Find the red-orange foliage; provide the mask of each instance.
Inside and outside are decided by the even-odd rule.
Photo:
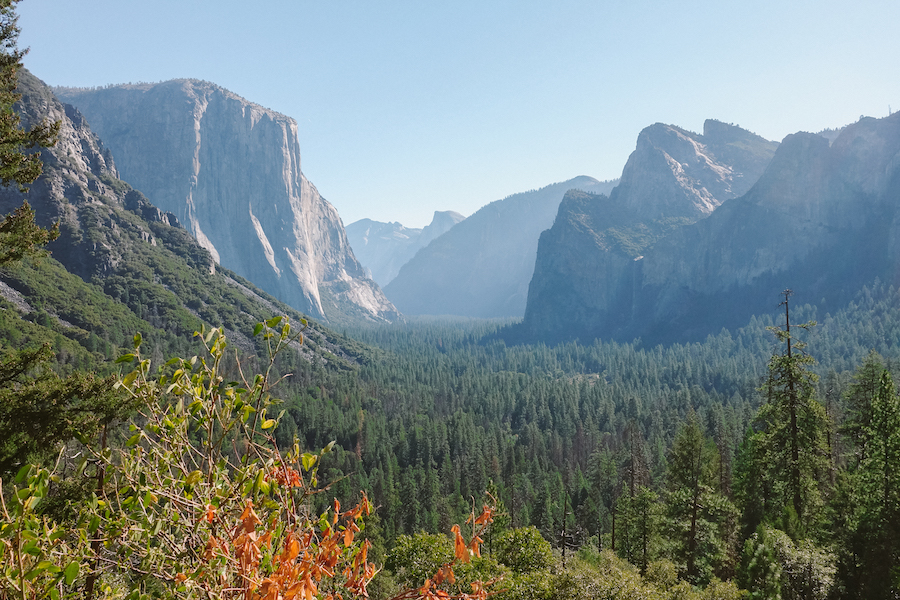
[[[459,525],[455,524],[450,530],[454,535],[454,560],[450,563],[444,565],[418,589],[404,591],[390,600],[485,600],[490,596],[496,593],[487,590],[499,580],[493,580],[485,582],[477,581],[471,583],[472,593],[451,594],[440,586],[446,583],[451,585],[457,581],[452,567],[457,561],[468,563],[473,555],[480,557],[480,544],[484,542],[481,536],[493,520],[494,508],[485,505],[481,514],[477,517],[473,513],[467,521],[473,525],[473,534],[471,540],[467,543],[461,532]]]
[[[335,500],[331,523],[320,531],[310,523],[286,533],[280,552],[274,554],[267,575],[263,575],[260,563],[264,547],[269,548],[277,524],[271,522],[261,533],[256,529],[263,524],[254,510],[252,501],[248,501],[237,523],[230,532],[230,546],[213,536],[209,539],[204,557],[208,561],[217,555],[232,556],[237,560],[242,583],[241,590],[245,600],[312,600],[318,596],[320,586],[325,579],[332,580],[336,577],[335,568],[341,562],[346,563],[342,572],[343,586],[352,597],[368,598],[367,586],[377,572],[375,566],[367,560],[369,541],[364,541],[353,550],[350,558],[344,555],[345,551],[354,546],[355,536],[360,530],[358,522],[362,517],[371,513],[372,508],[366,495],[353,509],[341,512],[339,502]],[[342,599],[341,593],[330,593],[325,597],[332,600]]]

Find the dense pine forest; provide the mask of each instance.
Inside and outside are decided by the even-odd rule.
[[[318,513],[335,497],[345,504],[361,501],[363,491],[375,509],[364,527],[376,565],[386,567],[372,580],[371,596],[389,597],[406,588],[414,589],[454,556],[450,529],[487,503],[499,512],[483,537],[482,564],[466,576],[486,580],[505,572],[497,588],[506,597],[587,597],[611,581],[626,588],[619,597],[675,593],[740,594],[740,588],[759,598],[888,598],[896,587],[897,462],[900,400],[893,388],[900,324],[897,290],[880,283],[861,292],[854,303],[836,315],[818,315],[810,305],[792,307],[790,335],[775,293],[771,312],[735,332],[724,331],[702,343],[648,348],[600,341],[555,346],[508,346],[497,336],[506,322],[433,320],[349,330],[338,338],[359,340],[363,358],[355,368],[315,360],[284,350],[272,362],[273,406],[280,414],[271,431],[278,447],[311,452],[330,447],[315,469],[327,492],[306,500]],[[66,478],[48,489],[47,516],[72,518],[93,484],[75,479],[70,465]],[[126,445],[128,421],[142,422],[140,404],[119,405],[107,431],[119,446]],[[226,378],[239,376],[229,347],[219,365]],[[535,567],[515,567],[520,546],[536,553]],[[264,366],[264,343],[255,358],[239,351],[243,365]],[[55,352],[56,370],[63,373],[66,351]],[[80,441],[67,444],[64,456],[76,456]],[[51,466],[56,452],[43,454]]]

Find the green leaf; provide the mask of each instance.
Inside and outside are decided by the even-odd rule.
[[[64,574],[64,580],[66,585],[70,585],[74,582],[78,575],[80,566],[77,561],[72,561],[65,567]]]
[[[133,338],[133,344],[135,349],[137,350],[140,346],[142,342],[142,336],[140,333],[136,333]]]
[[[24,552],[32,556],[40,556],[43,552],[35,540],[31,540],[22,545],[22,549]]]
[[[195,470],[190,473],[187,477],[185,481],[185,486],[192,486],[199,482],[202,476],[201,471]]]
[[[121,356],[116,359],[115,363],[123,363],[130,362],[134,361],[136,355],[132,353],[128,353]]]
[[[333,447],[335,446],[336,440],[332,440],[329,444],[328,443],[324,449],[323,447],[322,454],[326,454],[332,451]]]
[[[304,453],[301,458],[302,458],[302,466],[305,471],[309,471],[317,461],[318,456],[310,453]]]
[[[265,324],[270,328],[276,328],[283,318],[282,316],[277,316],[269,319],[265,321]]]
[[[277,420],[273,419],[265,419],[260,427],[264,430],[269,429],[275,426]]]
[[[126,445],[127,447],[131,447],[137,444],[139,441],[141,437],[141,432],[138,432],[131,437],[127,440]]]
[[[264,324],[260,322],[256,324],[254,328],[253,335],[254,337],[258,335],[264,328]]]

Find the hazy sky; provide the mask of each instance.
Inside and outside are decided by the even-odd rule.
[[[799,130],[815,131],[856,121],[862,115],[881,117],[900,108],[900,1],[688,1],[596,0],[492,1],[196,0],[23,0],[19,6],[22,47],[31,47],[24,64],[50,85],[89,86],[190,77],[211,81],[257,103],[297,119],[304,172],[348,224],[363,217],[420,227],[429,223],[434,210],[455,210],[468,216],[487,202],[583,174],[602,179],[618,177],[641,129],[658,121],[700,132],[706,117],[734,123],[774,141]]]

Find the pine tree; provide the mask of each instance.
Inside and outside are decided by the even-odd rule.
[[[856,468],[864,458],[866,446],[865,441],[866,431],[870,428],[871,423],[874,399],[879,390],[881,376],[884,371],[883,358],[876,352],[872,351],[857,370],[853,377],[853,382],[847,389],[844,395],[845,413],[845,420],[840,430],[843,435],[849,438],[855,458],[851,467]]]
[[[864,429],[865,452],[860,468],[860,478],[862,506],[859,531],[863,562],[863,595],[868,598],[890,598],[892,590],[900,589],[900,577],[897,570],[900,565],[900,473],[896,472],[900,464],[900,400],[895,391],[893,382],[888,372],[883,371],[871,404],[871,419]]]
[[[772,356],[768,365],[768,378],[760,389],[765,395],[765,404],[761,407],[757,419],[762,427],[761,440],[764,447],[764,459],[783,501],[784,511],[782,515],[769,515],[770,520],[777,521],[780,517],[783,527],[794,537],[802,536],[811,529],[821,502],[821,484],[827,471],[825,433],[828,423],[824,410],[815,397],[815,384],[817,377],[810,369],[816,361],[802,350],[806,345],[792,338],[788,301],[792,291],[784,290],[786,323],[784,329],[772,328],[780,340],[786,343],[786,351]],[[807,329],[816,325],[814,321],[794,328]],[[790,531],[795,525],[800,531]]]
[[[714,573],[723,569],[728,558],[727,541],[732,537],[727,530],[732,516],[735,511],[728,499],[718,492],[717,452],[715,444],[703,434],[698,418],[692,410],[687,420],[679,429],[669,455],[666,488],[666,523],[671,557],[680,567],[686,578],[693,583],[708,581]]]
[[[776,558],[772,541],[765,526],[760,525],[755,534],[748,539],[744,545],[741,586],[749,591],[749,599],[754,600],[781,600],[781,570]]]
[[[13,107],[22,96],[16,91],[18,84],[18,70],[23,67],[21,60],[27,51],[18,49],[16,45],[19,32],[15,7],[19,0],[0,0],[0,182],[4,187],[15,183],[22,192],[43,172],[39,152],[26,152],[36,148],[54,146],[60,123],[41,123],[28,130],[21,128],[20,117]],[[34,224],[34,213],[27,201],[0,222],[0,266],[15,262],[27,255],[38,253],[43,245],[57,237],[59,229],[55,226],[48,231]]]
[[[42,168],[39,153],[27,153],[23,150],[54,145],[59,123],[48,124],[42,123],[29,130],[21,129],[19,116],[12,107],[22,96],[15,91],[18,84],[17,73],[23,66],[21,61],[27,50],[19,50],[16,45],[19,32],[15,7],[19,0],[0,0],[0,180],[4,186],[15,183],[23,190],[40,175]]]
[[[53,452],[58,444],[77,435],[89,435],[122,411],[111,392],[112,379],[103,380],[77,373],[62,379],[50,371],[48,365],[52,355],[49,344],[39,348],[0,349],[0,476],[29,459],[38,460],[48,452]],[[18,28],[15,6],[19,0],[0,0],[0,181],[4,187],[15,183],[22,192],[40,175],[42,168],[40,154],[28,150],[54,145],[60,122],[38,124],[28,131],[22,128],[14,106],[21,96],[16,91],[21,60],[26,51],[17,49]],[[42,229],[35,224],[33,211],[27,202],[0,220],[0,267],[11,265],[28,256],[40,255],[45,244],[57,237],[59,228]]]

